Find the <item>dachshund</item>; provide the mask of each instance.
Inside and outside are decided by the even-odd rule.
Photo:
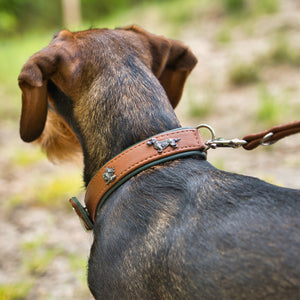
[[[195,154],[187,157],[181,157],[151,166],[134,175],[115,189],[96,212],[93,233],[94,237],[88,264],[88,285],[95,299],[296,299],[300,299],[300,191],[272,185],[256,178],[230,173],[216,169],[203,156]],[[20,126],[20,136],[26,142],[37,141],[47,153],[50,159],[64,159],[83,152],[84,169],[83,176],[86,187],[101,167],[125,149],[146,139],[151,144],[155,135],[182,127],[173,111],[181,98],[185,81],[198,61],[190,49],[181,42],[152,34],[137,26],[114,29],[94,29],[76,32],[63,30],[55,35],[49,45],[29,58],[23,67],[18,79],[22,94],[22,106]],[[110,168],[110,180],[114,181],[114,169]],[[176,150],[176,146],[165,145],[171,151]]]

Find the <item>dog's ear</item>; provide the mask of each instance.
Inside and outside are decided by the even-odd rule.
[[[170,47],[166,62],[165,63],[160,74],[158,73],[158,78],[164,88],[174,109],[181,98],[185,82],[188,76],[191,72],[195,66],[197,62],[196,58],[189,48],[182,43],[178,41],[173,40],[169,40],[170,44]],[[159,39],[162,39],[158,37],[156,40],[156,43],[160,43]],[[155,55],[160,59],[160,53]],[[163,61],[163,59],[160,60]]]
[[[176,107],[182,95],[185,82],[188,76],[197,63],[197,59],[190,49],[182,43],[178,41],[165,38],[161,36],[154,35],[135,25],[124,28],[124,29],[133,31],[140,34],[144,37],[144,44],[148,44],[149,49],[152,57],[151,67],[153,72],[164,88],[174,109]]]
[[[59,60],[60,52],[49,47],[42,50],[31,57],[23,67],[18,78],[19,86],[22,91],[22,107],[20,125],[20,134],[22,139],[26,142],[31,142],[37,139],[42,134],[45,124],[47,116],[48,101],[47,88],[47,80],[55,71]]]

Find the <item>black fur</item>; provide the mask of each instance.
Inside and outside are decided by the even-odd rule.
[[[140,174],[113,193],[105,205],[98,214],[94,230],[95,238],[89,263],[89,285],[96,299],[164,299],[299,299],[300,294],[299,217],[300,191],[276,187],[254,178],[219,171],[204,160],[187,158],[155,167]]]

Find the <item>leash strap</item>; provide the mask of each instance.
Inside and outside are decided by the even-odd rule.
[[[85,228],[89,230],[93,228],[93,224],[95,220],[97,210],[104,202],[111,193],[119,186],[131,177],[144,170],[150,167],[166,161],[172,160],[180,157],[199,154],[206,158],[205,150],[206,146],[202,138],[198,129],[190,128],[180,128],[156,135],[136,144],[125,150],[105,164],[95,175],[91,180],[87,188],[84,201],[86,205],[85,209],[75,197],[70,199],[71,204],[78,215],[83,222]]]
[[[300,132],[300,121],[295,121],[286,124],[275,126],[268,130],[261,132],[253,134],[246,135],[243,139],[247,142],[243,147],[244,149],[249,150],[255,149],[257,146],[262,145],[268,145],[272,144],[285,137]]]

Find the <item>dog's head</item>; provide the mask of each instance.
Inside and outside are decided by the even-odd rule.
[[[116,64],[118,68],[123,61],[126,66],[126,57],[134,52],[136,57],[156,76],[163,87],[174,109],[181,97],[186,78],[196,64],[197,60],[190,50],[180,42],[151,34],[136,26],[125,27],[125,28],[112,30],[104,29],[96,29],[71,33],[68,29],[60,31],[46,47],[32,56],[23,67],[19,76],[19,85],[22,91],[22,109],[20,125],[21,138],[27,142],[38,140],[49,156],[63,158],[67,155],[81,149],[78,135],[76,135],[76,125],[72,120],[72,109],[83,97],[87,91],[100,76],[105,77]]]

